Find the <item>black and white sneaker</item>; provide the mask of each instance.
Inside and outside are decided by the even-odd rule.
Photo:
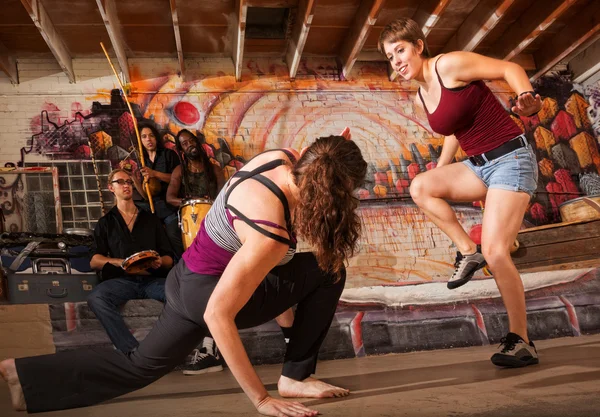
[[[539,363],[538,354],[533,342],[527,343],[517,334],[509,332],[506,337],[502,338],[499,348],[499,352],[495,353],[491,358],[492,364],[502,367],[509,367],[511,368],[522,367]]]
[[[193,352],[192,361],[181,368],[184,375],[198,375],[206,373],[217,372],[222,371],[224,362],[217,347],[214,343],[214,339],[208,337],[203,340],[203,345],[201,349],[195,349]]]
[[[472,278],[476,271],[482,268],[487,264],[481,252],[479,244],[475,253],[467,255],[463,255],[459,252],[457,252],[454,267],[455,265],[455,270],[452,276],[447,283],[447,287],[450,289],[455,289],[467,283]]]

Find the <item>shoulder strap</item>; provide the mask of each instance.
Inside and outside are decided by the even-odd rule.
[[[288,201],[283,192],[274,182],[261,174],[265,172],[287,163],[284,159],[278,159],[269,162],[258,167],[251,171],[238,171],[235,175],[240,178],[236,183],[232,184],[226,193],[224,199],[225,207],[234,213],[239,219],[243,221],[251,227],[266,236],[292,247],[296,246],[291,240],[265,230],[239,211],[239,210],[227,203],[228,197],[237,185],[247,179],[252,178],[256,180],[262,184],[275,194],[282,203],[284,210],[284,215],[288,229],[287,231],[290,235],[291,225],[291,218]]]
[[[271,180],[259,173],[254,179],[256,180],[265,186],[275,194],[281,202],[284,208],[284,216],[286,221],[286,225],[289,227],[291,223],[291,217],[288,202],[286,197],[282,190]]]
[[[426,105],[422,95],[421,93],[421,89],[419,86],[418,90],[418,94],[424,109],[425,109],[426,113],[429,114],[429,112]]]
[[[438,58],[435,62],[434,67],[437,77],[440,83],[441,87],[445,89],[446,88],[441,78],[437,69],[437,65],[439,61],[443,55],[443,54],[438,57]]]
[[[252,161],[255,158],[265,153],[279,151],[285,153],[293,164],[297,163],[296,157],[289,150],[281,148],[278,148],[274,149],[270,149],[263,151],[260,153],[252,157],[248,162]]]
[[[227,204],[228,197],[231,193],[239,184],[247,179],[259,174],[273,169],[286,164],[286,161],[282,159],[278,159],[269,162],[258,167],[251,171],[238,171],[231,177],[237,177],[240,179],[230,186],[227,191],[225,195],[225,204]]]
[[[287,245],[295,249],[295,243],[288,239],[274,233],[268,231],[259,226],[249,218],[243,214],[238,210],[236,208],[226,204],[226,208],[227,208],[234,213],[237,217],[255,230],[264,235],[270,238],[279,242]]]
[[[297,161],[296,158],[293,153],[286,149],[282,149],[278,149],[281,151],[286,154],[286,155],[294,165],[295,165]]]

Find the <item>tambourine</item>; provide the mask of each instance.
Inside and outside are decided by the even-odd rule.
[[[135,253],[127,258],[123,261],[121,266],[127,273],[132,274],[137,274],[150,268],[153,262],[157,261],[160,257],[159,253],[153,250],[146,250]]]
[[[63,228],[63,233],[68,235],[85,236],[93,236],[93,231],[92,229],[84,228]]]

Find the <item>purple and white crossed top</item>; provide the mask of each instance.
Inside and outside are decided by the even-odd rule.
[[[241,220],[262,234],[289,246],[287,253],[278,264],[282,265],[290,261],[296,252],[296,240],[291,230],[291,217],[287,199],[279,187],[273,181],[260,174],[287,163],[284,159],[276,159],[260,166],[251,171],[238,171],[230,178],[217,197],[201,224],[200,230],[192,243],[183,255],[183,259],[190,270],[198,274],[220,276],[236,252],[241,248],[242,244],[233,226],[234,220]],[[228,198],[232,191],[241,183],[248,179],[256,180],[271,190],[279,199],[283,205],[286,227],[265,220],[255,219],[250,219],[234,207],[227,203]],[[289,238],[285,238],[260,227],[261,224],[283,230],[288,233]],[[288,157],[293,164],[296,162],[294,155],[289,151],[281,149]],[[240,179],[231,185],[232,178]]]

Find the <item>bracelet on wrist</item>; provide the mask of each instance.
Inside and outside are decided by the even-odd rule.
[[[531,95],[535,97],[536,93],[535,91],[525,91],[521,93],[517,96],[519,97],[526,94],[530,93]]]

